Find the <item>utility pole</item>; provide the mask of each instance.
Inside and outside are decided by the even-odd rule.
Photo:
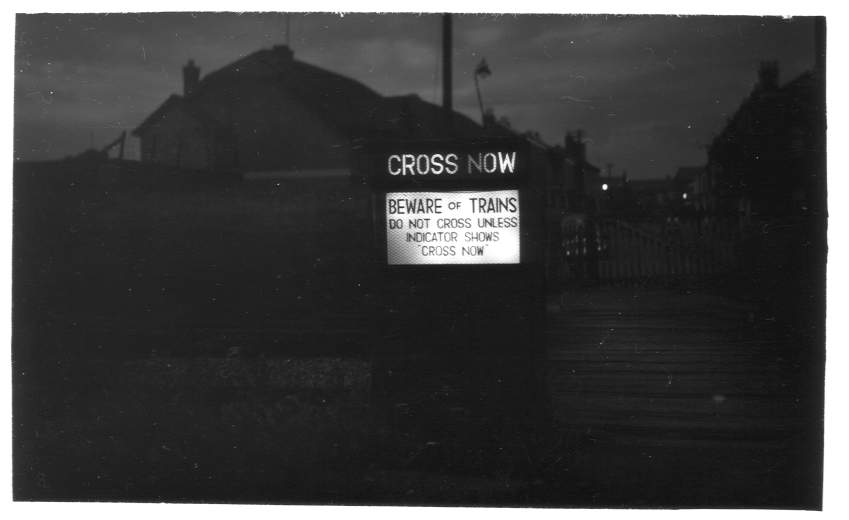
[[[446,127],[450,132],[452,124],[452,114],[453,110],[452,93],[452,18],[450,12],[442,15],[442,47],[443,55],[442,59],[443,71],[443,108],[445,113],[446,123]]]
[[[291,49],[290,42],[290,13],[286,13],[285,16],[285,23],[286,31],[285,29],[286,39],[286,46]]]

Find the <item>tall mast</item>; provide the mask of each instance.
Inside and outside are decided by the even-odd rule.
[[[285,43],[287,47],[291,48],[290,41],[290,13],[285,13]]]
[[[442,47],[443,54],[442,58],[443,70],[443,106],[448,124],[450,125],[453,108],[452,97],[452,19],[451,14],[445,13],[442,18]]]

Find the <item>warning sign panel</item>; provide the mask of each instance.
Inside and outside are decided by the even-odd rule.
[[[495,191],[414,192],[386,193],[386,204],[387,258],[389,265],[451,264],[518,264],[520,260],[520,207],[518,190],[499,190]]]

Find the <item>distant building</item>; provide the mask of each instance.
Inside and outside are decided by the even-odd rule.
[[[184,87],[182,95],[172,95],[132,132],[140,139],[140,161],[193,170],[255,172],[347,168],[352,140],[370,138],[419,139],[445,136],[449,122],[442,108],[422,100],[416,95],[385,97],[352,79],[294,59],[293,52],[287,46],[276,46],[249,55],[201,78],[200,69],[190,60],[183,70]],[[450,123],[453,137],[477,137],[485,134],[483,127],[461,114],[453,113]]]
[[[701,191],[700,202],[708,211],[746,215],[785,215],[824,211],[825,170],[824,165],[824,133],[825,123],[824,76],[819,68],[803,74],[784,85],[780,85],[778,63],[765,61],[760,66],[758,83],[709,147],[707,167],[698,183]]]
[[[642,179],[628,180],[624,185],[624,198],[625,204],[624,208],[627,213],[643,216],[658,216],[670,214],[680,206],[681,194],[672,178],[668,177],[661,179]]]
[[[619,176],[613,176],[611,171],[601,178],[602,184],[600,203],[600,212],[616,217],[639,219],[676,216],[696,210],[695,195],[698,191],[697,186],[702,167],[680,167],[674,177],[647,179],[629,179],[626,172]]]
[[[565,137],[563,146],[557,146],[550,149],[552,164],[552,177],[548,183],[547,204],[551,207],[574,213],[591,212],[597,210],[599,198],[602,194],[602,181],[600,175],[601,170],[586,160],[586,143],[583,139],[581,130],[573,134],[568,132]]]
[[[687,167],[679,167],[673,179],[672,194],[673,199],[680,199],[680,204],[684,207],[700,210],[705,209],[701,206],[701,202],[707,193],[707,187],[703,184],[706,178],[705,173],[705,168],[702,166],[691,166]]]

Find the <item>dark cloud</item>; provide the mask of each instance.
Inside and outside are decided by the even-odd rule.
[[[786,81],[813,65],[813,22],[805,18],[628,16],[455,15],[455,107],[472,117],[480,118],[472,72],[484,56],[494,73],[480,83],[486,104],[521,130],[537,130],[550,143],[559,142],[567,130],[582,129],[590,141],[590,159],[602,165],[609,162],[639,178],[673,174],[677,165],[703,163],[705,146],[752,88],[760,60],[779,60]],[[92,140],[105,143],[124,128],[133,128],[171,93],[180,91],[180,67],[191,57],[208,73],[253,51],[285,41],[285,17],[278,13],[173,13],[161,14],[59,15],[18,15],[16,32],[15,157],[30,159],[57,157],[81,151]],[[389,96],[415,92],[430,101],[439,101],[440,16],[433,15],[395,14],[300,14],[291,16],[291,43],[297,58],[353,77]]]

